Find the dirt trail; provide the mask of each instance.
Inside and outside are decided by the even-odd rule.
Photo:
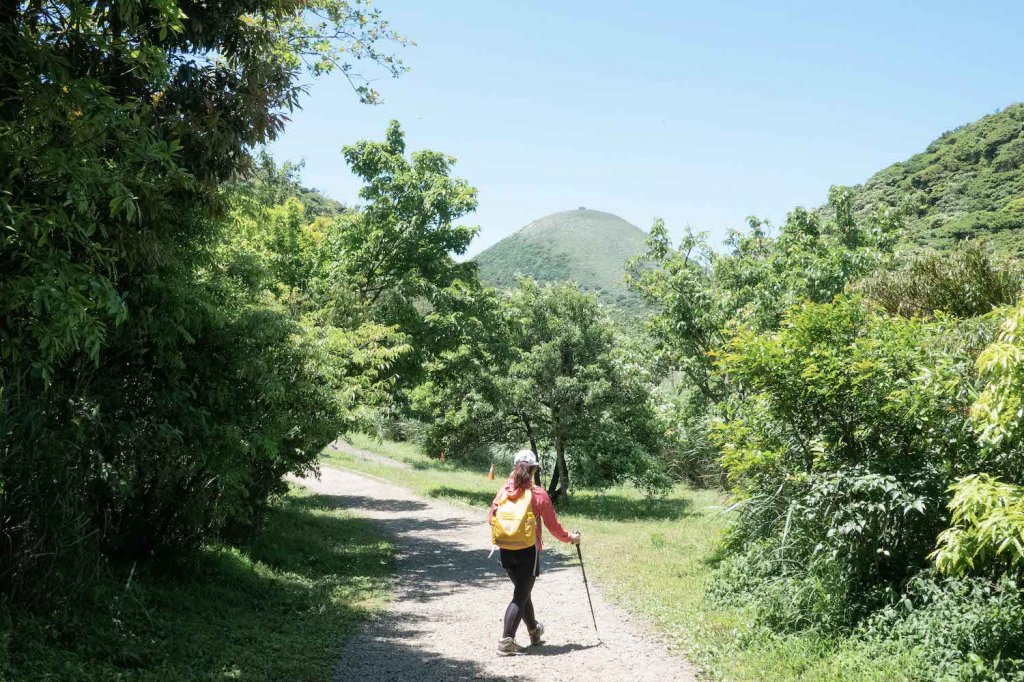
[[[511,594],[511,584],[494,556],[488,560],[489,534],[482,512],[420,497],[387,482],[324,466],[319,479],[298,479],[303,485],[380,526],[399,548],[397,592],[387,611],[345,642],[334,680],[584,680],[588,682],[658,680],[694,680],[693,670],[686,660],[672,655],[622,610],[607,603],[591,581],[594,608],[604,644],[597,644],[578,566],[548,550],[543,553],[542,572],[533,593],[538,619],[546,627],[545,643],[522,656],[500,657],[494,653],[503,614]],[[528,643],[525,626],[521,626],[516,641]]]

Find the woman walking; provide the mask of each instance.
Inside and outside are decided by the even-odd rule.
[[[565,543],[580,544],[579,532],[567,532],[559,523],[549,496],[542,487],[533,485],[534,475],[540,466],[535,455],[531,450],[521,450],[514,456],[514,468],[504,486],[497,494],[490,508],[488,519],[492,529],[492,539],[500,550],[500,562],[514,585],[513,597],[505,612],[503,633],[498,642],[498,655],[512,655],[524,653],[526,649],[515,642],[515,636],[521,621],[526,623],[531,645],[541,644],[544,627],[536,620],[531,595],[535,580],[540,571],[539,557],[542,546],[542,526],[546,526],[555,538]]]

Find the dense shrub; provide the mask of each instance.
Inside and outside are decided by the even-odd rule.
[[[869,658],[904,657],[909,665],[905,668],[914,680],[971,680],[999,682],[1024,679],[1024,639],[1019,635],[1024,629],[1024,595],[1017,581],[1005,576],[995,581],[976,578],[938,578],[926,571],[909,582],[900,601],[884,608],[871,618],[857,634],[854,648],[865,652]]]
[[[377,13],[358,3],[314,2],[181,3],[163,0],[128,3],[5,3],[0,11],[0,217],[0,486],[0,591],[14,600],[71,595],[101,562],[99,551],[136,557],[193,546],[206,533],[251,520],[284,471],[305,469],[338,421],[313,348],[302,338],[288,310],[234,287],[214,265],[224,217],[219,185],[249,167],[248,149],[277,135],[301,91],[302,65],[322,74],[352,58],[369,58],[397,74],[402,67],[378,47],[395,36]],[[356,80],[360,96],[371,101],[375,93]]]
[[[926,566],[937,535],[947,524],[945,487],[964,469],[979,461],[965,408],[973,385],[968,374],[972,358],[935,340],[947,327],[877,314],[860,300],[839,298],[832,304],[800,306],[788,314],[777,334],[740,330],[719,355],[718,368],[737,390],[716,431],[724,465],[738,497],[738,521],[733,530],[733,543],[753,542],[760,548],[754,556],[767,563],[762,572],[799,594],[810,591],[806,607],[786,608],[797,627],[811,623],[832,627],[853,625],[873,610],[896,598],[904,581]],[[780,621],[779,605],[765,610]]]
[[[908,317],[933,315],[938,312],[964,318],[984,315],[997,307],[1015,303],[1020,295],[1024,284],[1024,271],[1017,262],[994,258],[985,242],[968,241],[947,252],[929,251],[913,253],[900,268],[878,272],[856,284],[856,290],[878,303],[891,314]]]

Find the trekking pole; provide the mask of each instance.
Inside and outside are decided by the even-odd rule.
[[[578,557],[580,562],[581,570],[590,608],[593,623],[597,637],[599,642],[601,642],[596,623],[591,597],[583,563],[581,549],[579,544],[576,545]]]

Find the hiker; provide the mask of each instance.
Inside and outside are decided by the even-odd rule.
[[[521,620],[526,623],[531,645],[541,644],[544,628],[535,618],[531,594],[536,578],[540,572],[539,558],[542,547],[542,524],[560,541],[573,544],[580,544],[580,532],[567,532],[560,524],[549,496],[543,488],[532,483],[539,466],[535,453],[529,450],[521,450],[514,455],[514,468],[504,486],[497,494],[490,508],[488,521],[492,529],[492,540],[500,550],[500,562],[514,585],[513,597],[505,612],[503,633],[498,642],[498,655],[513,655],[523,653],[527,650],[514,641]]]

